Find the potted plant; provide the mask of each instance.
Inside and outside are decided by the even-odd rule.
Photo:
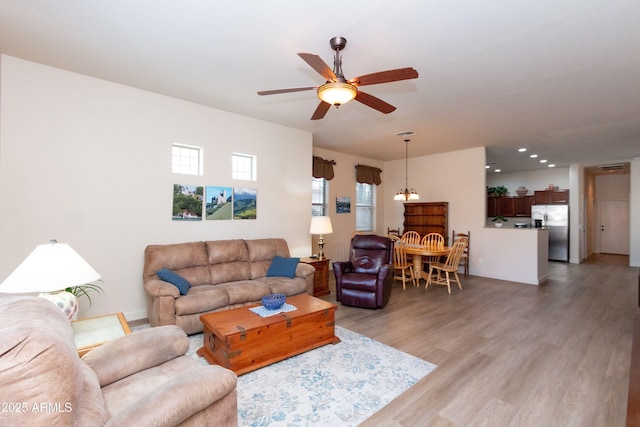
[[[494,222],[495,227],[497,227],[499,228],[503,226],[503,223],[508,221],[508,219],[503,216],[497,216],[491,220]]]
[[[508,191],[508,190],[505,186],[501,185],[500,185],[496,187],[495,186],[495,191],[499,197],[505,196]]]
[[[84,296],[86,297],[89,303],[90,307],[92,302],[90,295],[91,292],[95,292],[98,294],[103,295],[104,293],[102,288],[99,284],[103,283],[102,280],[98,280],[98,281],[91,283],[66,288],[65,291],[69,292],[79,299],[79,297]]]
[[[495,187],[488,187],[487,185],[487,195],[490,196],[497,196],[496,189]]]

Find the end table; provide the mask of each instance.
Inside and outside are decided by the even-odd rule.
[[[91,350],[111,340],[131,333],[128,323],[122,313],[113,314],[72,321],[71,323],[74,333],[74,338],[79,357],[81,357]]]
[[[316,297],[322,296],[330,294],[329,283],[329,265],[330,259],[326,258],[318,259],[320,258],[301,258],[300,261],[301,262],[312,265],[316,270],[314,278],[314,289],[313,296]]]

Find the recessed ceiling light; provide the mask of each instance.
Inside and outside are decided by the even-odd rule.
[[[528,150],[525,148],[521,148],[517,151],[521,152],[525,152]]]
[[[490,167],[490,165],[486,165],[485,168],[485,169],[489,169]]]
[[[548,167],[551,168],[557,166],[554,164],[549,164]]]
[[[530,158],[536,158],[539,156],[536,154],[532,154],[531,153]]]
[[[495,169],[495,172],[499,173],[500,171],[501,173],[501,169]]]
[[[542,159],[538,161],[541,163],[547,163],[547,160],[546,159]]]

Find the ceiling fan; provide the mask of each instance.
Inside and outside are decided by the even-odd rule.
[[[326,83],[320,86],[293,88],[263,91],[259,91],[257,95],[269,95],[310,90],[316,90],[320,103],[313,114],[311,120],[322,119],[332,105],[339,106],[353,99],[386,114],[396,110],[395,107],[376,97],[357,89],[361,86],[392,82],[402,80],[417,78],[419,74],[414,68],[410,67],[373,73],[346,80],[342,71],[342,62],[340,52],[345,48],[347,40],[342,37],[335,37],[330,40],[330,46],[335,51],[333,71],[318,55],[306,53],[297,53],[303,60],[326,79]]]

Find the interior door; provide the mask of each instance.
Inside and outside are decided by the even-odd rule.
[[[624,200],[618,201],[598,201],[600,224],[600,253],[629,255],[629,240],[630,236],[629,221],[629,201]]]

